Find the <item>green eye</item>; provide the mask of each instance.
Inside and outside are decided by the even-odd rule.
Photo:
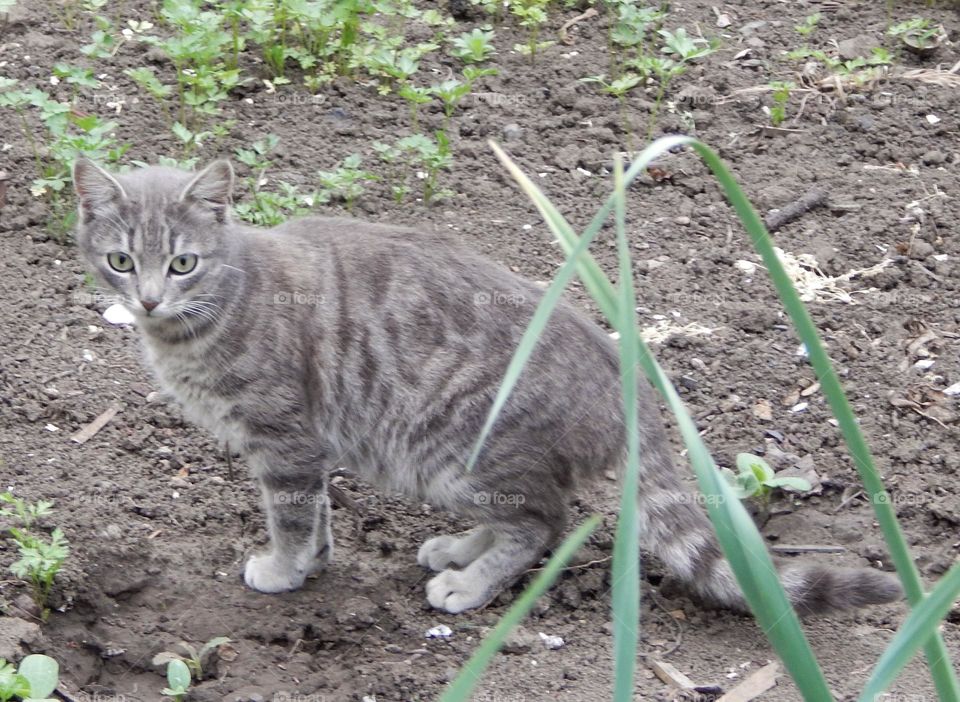
[[[107,259],[108,263],[113,270],[123,273],[132,271],[134,268],[134,263],[132,259],[128,254],[121,252],[113,252],[108,254]]]
[[[191,254],[182,254],[176,257],[171,261],[170,268],[171,272],[179,275],[183,275],[192,272],[198,263],[198,258],[195,254]]]

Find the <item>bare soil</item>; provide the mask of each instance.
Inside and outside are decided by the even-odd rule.
[[[105,323],[100,302],[86,298],[78,252],[50,235],[45,204],[29,195],[33,158],[11,115],[5,115],[0,166],[11,176],[0,217],[0,483],[27,498],[55,500],[57,511],[46,523],[64,528],[73,549],[55,588],[53,613],[28,649],[56,656],[73,699],[158,700],[165,681],[150,659],[177,642],[230,636],[232,646],[191,694],[191,700],[434,700],[524,584],[520,583],[486,610],[453,616],[428,609],[414,552],[426,537],[464,525],[428,507],[374,492],[345,473],[336,482],[361,510],[336,509],[337,561],[299,592],[270,597],[247,590],[238,577],[245,555],[266,540],[258,493],[240,461],[232,478],[219,447],[163,400],[140,360],[136,331]],[[955,43],[928,59],[902,54],[889,78],[856,90],[794,93],[784,133],[762,131],[769,94],[736,92],[778,79],[794,80],[800,65],[780,57],[803,42],[793,29],[807,14],[824,12],[812,46],[864,36],[888,46],[886,3],[749,2],[720,5],[734,23],[720,30],[709,1],[676,1],[667,25],[723,37],[723,47],[676,82],[654,133],[690,132],[720,151],[761,211],[784,206],[816,187],[827,189],[829,203],[784,226],[774,237],[787,252],[812,255],[831,276],[893,260],[877,277],[852,279],[856,303],[820,301],[810,306],[880,465],[922,574],[933,582],[960,553],[960,466],[956,399],[935,394],[960,380],[960,245],[956,232],[960,109],[957,88],[895,76],[903,71],[956,63]],[[812,462],[823,481],[822,494],[777,502],[763,532],[771,544],[839,545],[843,552],[805,556],[840,565],[890,567],[881,536],[820,392],[797,396],[816,380],[762,270],[748,276],[735,262],[758,260],[713,180],[691,155],[663,158],[660,172],[632,188],[628,214],[643,323],[700,324],[714,331],[697,337],[676,333],[656,348],[722,466],[742,451],[780,450]],[[508,26],[497,28],[499,76],[485,79],[482,90],[500,97],[466,100],[452,122],[455,164],[443,183],[456,193],[440,205],[395,204],[381,185],[359,199],[355,216],[453,230],[471,245],[534,280],[548,280],[563,257],[529,203],[496,162],[485,140],[499,140],[577,226],[585,225],[610,189],[609,156],[629,144],[618,102],[578,79],[607,71],[606,18],[600,15],[571,29],[572,44],[545,49],[535,65],[507,48],[524,38]],[[496,659],[475,699],[502,702],[606,700],[612,687],[608,572],[618,487],[611,481],[584,491],[575,513],[604,513],[605,524],[524,626],[527,633]],[[409,132],[403,101],[349,81],[337,81],[313,101],[296,81],[272,95],[258,79],[230,98],[222,117],[237,120],[228,137],[204,148],[210,158],[274,132],[282,138],[273,178],[304,184],[355,151],[375,163],[370,143]],[[647,657],[665,659],[698,683],[728,689],[775,656],[751,618],[702,608],[668,585],[658,564],[644,560],[643,643],[636,699],[667,700],[677,697],[646,665]],[[26,0],[0,32],[0,74],[38,84],[66,99],[68,89],[49,85],[50,66],[59,61],[91,66],[123,99],[118,138],[133,145],[128,158],[152,161],[177,149],[156,105],[123,75],[123,69],[145,64],[146,46],[126,43],[113,60],[90,64],[78,51],[93,29],[87,18],[68,33],[46,3]],[[855,694],[908,610],[900,604],[811,619],[805,629],[838,698]],[[901,675],[891,699],[932,700],[935,693],[919,658]],[[954,40],[960,27],[957,12],[898,1],[893,21],[921,14],[942,22]],[[654,96],[638,89],[628,99],[625,114],[638,142],[643,139]],[[8,615],[30,619],[23,584],[4,579],[0,590]],[[77,446],[68,437],[116,402],[122,409],[93,439]],[[611,274],[616,270],[612,231],[603,233],[594,250]],[[793,684],[783,676],[763,700],[799,700]],[[82,108],[108,118],[112,112],[92,91],[80,90]],[[148,19],[148,3],[131,0],[116,11],[124,18]],[[943,625],[949,647],[960,657],[960,617]],[[441,79],[456,63],[435,57],[424,67]],[[449,639],[426,639],[425,631],[442,623],[453,629]],[[563,636],[563,648],[546,650],[536,633]],[[580,11],[556,9],[550,33]],[[569,294],[601,320],[577,284]],[[14,547],[2,540],[0,564],[14,561]],[[441,114],[427,112],[426,127],[439,125]],[[909,348],[926,331],[933,335],[919,348]]]

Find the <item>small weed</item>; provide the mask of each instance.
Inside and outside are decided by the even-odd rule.
[[[423,201],[429,205],[434,199],[444,197],[450,193],[439,189],[439,179],[441,171],[449,168],[453,160],[448,139],[443,131],[438,131],[433,139],[419,133],[402,138],[392,145],[374,142],[373,147],[382,161],[391,169],[391,192],[398,203],[403,201],[412,189],[407,174],[412,171],[416,179],[422,182]]]
[[[811,489],[810,483],[802,478],[794,477],[777,477],[772,468],[761,458],[752,454],[742,453],[736,457],[738,473],[734,473],[727,468],[722,471],[739,499],[754,499],[763,509],[768,505],[774,489],[786,488],[797,491],[806,492]]]
[[[167,664],[169,673],[171,664],[180,663],[186,671],[186,681],[184,687],[189,686],[191,678],[198,680],[203,679],[204,675],[203,665],[210,654],[231,641],[228,637],[219,636],[207,641],[198,649],[187,641],[181,641],[176,645],[184,651],[186,655],[173,651],[163,651],[155,655],[152,661],[154,665],[160,665]],[[171,683],[171,688],[175,687]]]
[[[9,507],[0,507],[0,516],[10,519],[15,525],[6,527],[19,550],[20,558],[10,566],[10,571],[17,577],[31,585],[33,598],[41,612],[41,616],[45,621],[49,613],[47,603],[54,580],[62,564],[69,554],[68,542],[59,527],[53,530],[48,540],[43,536],[35,532],[33,527],[36,520],[51,513],[53,503],[41,500],[36,503],[30,503],[14,496],[9,492],[0,493],[0,503]]]
[[[800,24],[795,26],[796,32],[805,38],[809,38],[817,28],[822,17],[820,13],[819,12],[806,16]]]
[[[454,39],[452,54],[466,63],[482,63],[495,54],[496,50],[492,43],[494,32],[477,28],[469,33],[463,33]]]
[[[352,212],[356,199],[362,195],[366,189],[364,183],[380,179],[374,173],[361,169],[362,158],[357,154],[352,154],[344,159],[335,171],[320,171],[318,175],[322,188],[320,192],[322,196],[343,201],[348,211]]]
[[[538,41],[541,29],[548,19],[546,8],[550,0],[512,0],[509,4],[509,11],[528,32],[528,39],[526,44],[519,44],[514,46],[515,50],[522,54],[530,57],[531,63],[535,63],[536,53],[554,44],[554,41]]]
[[[770,122],[773,127],[779,127],[785,120],[787,115],[786,108],[791,92],[796,86],[791,82],[775,81],[770,83],[770,87],[772,91],[772,96],[774,104],[768,108]]]
[[[167,687],[162,690],[162,695],[170,697],[176,702],[182,702],[189,691],[191,684],[191,672],[185,662],[180,659],[173,659],[168,662],[166,675],[167,679]]]
[[[33,702],[57,702],[50,698],[59,683],[59,664],[51,657],[39,654],[31,654],[22,659],[18,668],[0,657],[0,702],[6,702],[15,698]]]

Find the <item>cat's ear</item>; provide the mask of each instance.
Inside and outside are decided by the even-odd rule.
[[[227,212],[231,202],[234,173],[230,162],[226,160],[216,160],[194,176],[181,195],[181,201],[191,200],[205,205],[211,208],[220,223],[225,223]]]
[[[108,206],[119,202],[127,196],[117,180],[90,160],[84,157],[80,157],[75,162],[73,168],[73,183],[78,199],[80,216],[83,222],[93,218],[95,212]]]

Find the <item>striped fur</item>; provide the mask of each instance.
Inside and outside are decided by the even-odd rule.
[[[250,557],[244,574],[249,586],[268,593],[297,588],[332,556],[327,478],[329,470],[346,464],[368,480],[475,520],[481,526],[466,535],[430,538],[418,552],[419,563],[439,572],[427,585],[428,601],[452,613],[482,606],[537,561],[565,529],[568,502],[579,481],[621,468],[625,442],[616,349],[605,333],[581,313],[562,303],[555,313],[471,474],[463,468],[509,361],[541,295],[538,287],[439,235],[343,219],[303,218],[265,232],[229,220],[231,167],[218,161],[197,175],[154,167],[114,177],[81,159],[73,173],[80,203],[79,248],[103,282],[117,291],[137,317],[148,360],[164,388],[178,398],[189,418],[242,452],[262,486],[271,541],[269,551]],[[638,500],[646,545],[697,593],[728,607],[744,606],[703,511],[679,481],[651,390],[644,381],[640,389],[642,475]],[[842,571],[813,566],[785,566],[781,574],[793,600],[804,610],[817,610],[887,601],[900,595],[894,581],[871,570]],[[170,272],[171,258],[188,253],[198,255],[197,268],[182,276]],[[107,254],[121,251],[133,257],[135,270],[124,273],[110,269]]]

